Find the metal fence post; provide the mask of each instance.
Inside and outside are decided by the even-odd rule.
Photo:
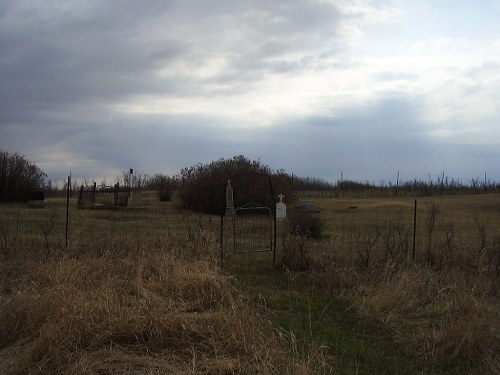
[[[413,261],[415,260],[416,248],[416,229],[417,211],[417,199],[414,200],[414,204],[413,231],[413,240],[412,257]]]

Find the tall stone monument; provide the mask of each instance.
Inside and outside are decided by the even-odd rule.
[[[231,180],[229,179],[227,180],[226,191],[226,210],[225,215],[228,216],[234,216],[235,212],[234,204],[233,189],[231,185]]]

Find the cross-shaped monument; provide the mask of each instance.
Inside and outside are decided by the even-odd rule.
[[[276,218],[278,219],[282,219],[286,218],[286,205],[283,201],[284,196],[282,193],[278,195],[278,198],[281,200],[277,203],[276,204]]]

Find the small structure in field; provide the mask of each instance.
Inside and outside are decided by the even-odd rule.
[[[27,203],[29,207],[36,208],[45,208],[48,201],[45,197],[45,195],[43,191],[35,191],[30,193],[30,198]]]
[[[102,186],[98,188],[95,182],[92,188],[86,188],[82,185],[80,189],[78,201],[78,208],[105,208],[128,207],[129,199],[131,193],[130,189],[126,187],[124,188],[116,184],[112,187]]]

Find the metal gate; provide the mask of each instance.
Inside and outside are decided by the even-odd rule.
[[[233,220],[233,249],[234,253],[256,252],[272,251],[274,242],[273,231],[274,218],[271,210],[267,207],[242,207],[236,209]]]
[[[227,249],[235,254],[265,252],[273,252],[273,266],[275,262],[276,240],[276,207],[271,179],[269,175],[257,173],[248,173],[239,175],[234,175],[227,179],[225,192],[226,204],[221,215],[221,259]]]

